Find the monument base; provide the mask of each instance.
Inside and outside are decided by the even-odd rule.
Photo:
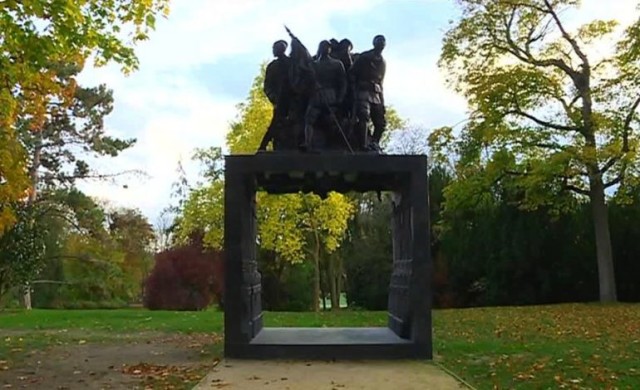
[[[375,328],[263,328],[253,339],[249,344],[233,345],[226,345],[225,355],[234,358],[265,359],[320,359],[324,360],[359,359],[401,359],[428,358],[428,352],[426,348],[420,350],[409,340],[401,338],[386,326]]]
[[[328,153],[261,153],[256,155],[234,155],[225,157],[225,357],[253,359],[428,359],[432,359],[431,306],[431,269],[430,252],[427,159],[423,156]],[[323,197],[330,192],[392,192],[390,227],[394,249],[388,254],[392,269],[388,290],[388,326],[384,328],[269,328],[263,327],[261,277],[257,260],[257,215],[256,194],[259,190],[274,194],[301,193],[315,193]]]

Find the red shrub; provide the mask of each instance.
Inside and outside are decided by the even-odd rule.
[[[173,248],[155,255],[155,265],[145,284],[144,307],[153,310],[202,310],[211,304],[214,297],[220,303],[223,289],[223,257],[219,251],[204,250],[200,242],[195,242],[190,245]]]

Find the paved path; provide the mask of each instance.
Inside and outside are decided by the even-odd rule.
[[[243,390],[247,389],[310,390],[349,390],[353,389],[382,390],[460,390],[465,388],[452,377],[434,365],[426,362],[408,361],[316,362],[261,361],[243,360],[226,360],[219,363],[194,389],[208,389]]]

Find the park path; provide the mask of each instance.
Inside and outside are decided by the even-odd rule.
[[[215,389],[236,390],[254,389],[303,390],[350,390],[354,389],[381,390],[426,390],[430,389],[445,390],[458,390],[466,388],[438,367],[430,363],[413,361],[370,361],[354,362],[350,361],[332,362],[309,362],[234,360],[225,360],[219,363],[193,390]]]

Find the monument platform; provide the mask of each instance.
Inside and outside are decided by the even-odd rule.
[[[431,287],[431,261],[429,251],[429,230],[427,162],[426,156],[331,153],[267,153],[252,155],[232,155],[225,158],[225,357],[266,359],[277,358],[361,359],[396,358],[432,359]],[[388,256],[394,267],[389,283],[388,314],[388,328],[264,328],[262,319],[261,276],[257,266],[256,234],[257,230],[255,195],[258,190],[274,194],[312,192],[323,196],[332,191],[344,193],[351,192],[388,191],[393,192],[391,227],[394,251]]]

